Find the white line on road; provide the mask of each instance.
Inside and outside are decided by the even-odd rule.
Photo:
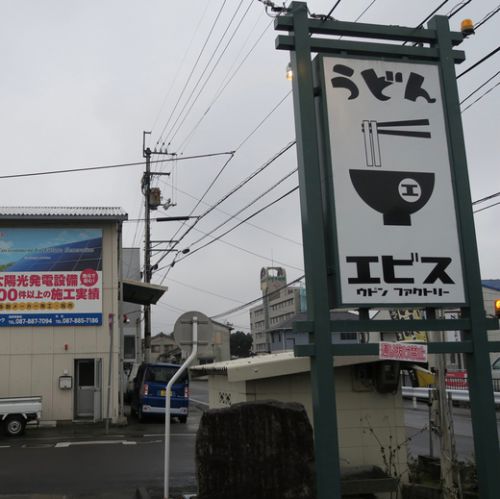
[[[189,400],[207,407],[210,405],[207,402],[201,401],[193,398],[189,398],[191,399]]]
[[[66,448],[70,446],[81,445],[94,445],[113,444],[132,445],[136,445],[137,442],[133,441],[129,441],[103,440],[105,441],[90,441],[68,442],[60,442],[55,445],[55,448]]]

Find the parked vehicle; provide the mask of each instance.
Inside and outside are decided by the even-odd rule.
[[[170,380],[180,367],[180,365],[167,363],[142,363],[139,368],[136,376],[133,381],[134,382],[131,407],[141,422],[147,415],[165,414],[165,406],[166,386]],[[189,409],[189,378],[186,370],[172,387],[170,410],[171,410],[171,416],[177,417],[181,423],[186,423]]]
[[[19,436],[23,434],[28,421],[39,421],[41,416],[42,404],[42,398],[37,396],[32,397],[16,397],[0,398],[0,422],[4,433],[8,436]]]

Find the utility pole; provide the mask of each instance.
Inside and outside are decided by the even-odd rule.
[[[146,170],[142,178],[142,191],[144,195],[145,223],[144,250],[144,263],[143,280],[146,285],[151,282],[153,268],[151,265],[151,255],[152,251],[151,244],[151,229],[150,224],[151,220],[150,215],[150,210],[156,210],[161,203],[160,189],[151,189],[151,155],[156,154],[176,157],[176,153],[170,153],[165,149],[151,151],[151,149],[145,145],[146,141],[146,136],[152,133],[143,131],[143,156],[146,161]],[[151,354],[151,305],[147,303],[144,307],[144,360],[149,363]],[[154,172],[153,175],[170,175],[170,173]],[[157,191],[153,197],[153,191]]]
[[[142,191],[144,195],[145,209],[145,229],[144,252],[144,264],[143,279],[145,284],[151,283],[151,245],[150,222],[150,188],[151,174],[150,170],[151,154],[151,149],[145,147],[145,140],[146,134],[152,134],[143,130],[143,156],[146,160],[146,171],[143,176],[142,181]],[[151,337],[151,305],[144,305],[144,340],[145,344],[144,353],[146,362],[150,362],[151,347],[150,349]]]

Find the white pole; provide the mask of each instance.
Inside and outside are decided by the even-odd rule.
[[[164,499],[169,499],[169,465],[170,437],[170,410],[171,388],[175,382],[197,356],[198,338],[198,318],[193,315],[192,322],[192,350],[186,361],[181,366],[168,383],[166,388],[165,405],[165,430],[164,463]]]

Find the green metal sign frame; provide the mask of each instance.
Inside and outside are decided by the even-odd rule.
[[[334,375],[332,357],[344,355],[378,355],[379,344],[340,345],[331,343],[331,332],[354,332],[415,330],[436,331],[459,330],[463,332],[463,342],[433,342],[428,345],[429,353],[464,353],[468,372],[472,421],[477,471],[481,498],[496,499],[500,498],[500,481],[496,478],[500,468],[499,444],[489,356],[489,351],[500,351],[500,342],[488,342],[487,330],[498,329],[498,320],[485,317],[463,134],[454,65],[466,59],[464,53],[453,48],[463,40],[463,34],[450,31],[447,18],[442,16],[432,18],[426,29],[344,22],[327,19],[309,18],[306,2],[292,2],[286,13],[275,19],[275,30],[288,32],[276,38],[276,49],[290,51],[293,75],[293,89],[305,270],[307,289],[308,320],[295,325],[296,330],[309,333],[311,344],[295,347],[295,356],[310,356],[318,499],[341,499],[338,435]],[[313,54],[332,54],[399,61],[429,62],[438,65],[443,97],[443,103],[455,200],[460,199],[456,209],[467,305],[461,305],[459,319],[436,319],[437,306],[427,307],[425,320],[370,320],[368,307],[359,308],[359,321],[330,321],[332,285],[336,278],[335,260],[331,257],[334,238],[332,231],[330,187],[326,185],[323,161],[326,138],[322,136],[321,115],[318,102],[319,90],[312,59]],[[371,41],[332,39],[333,35],[366,39]],[[412,44],[379,43],[385,40],[407,42]]]

